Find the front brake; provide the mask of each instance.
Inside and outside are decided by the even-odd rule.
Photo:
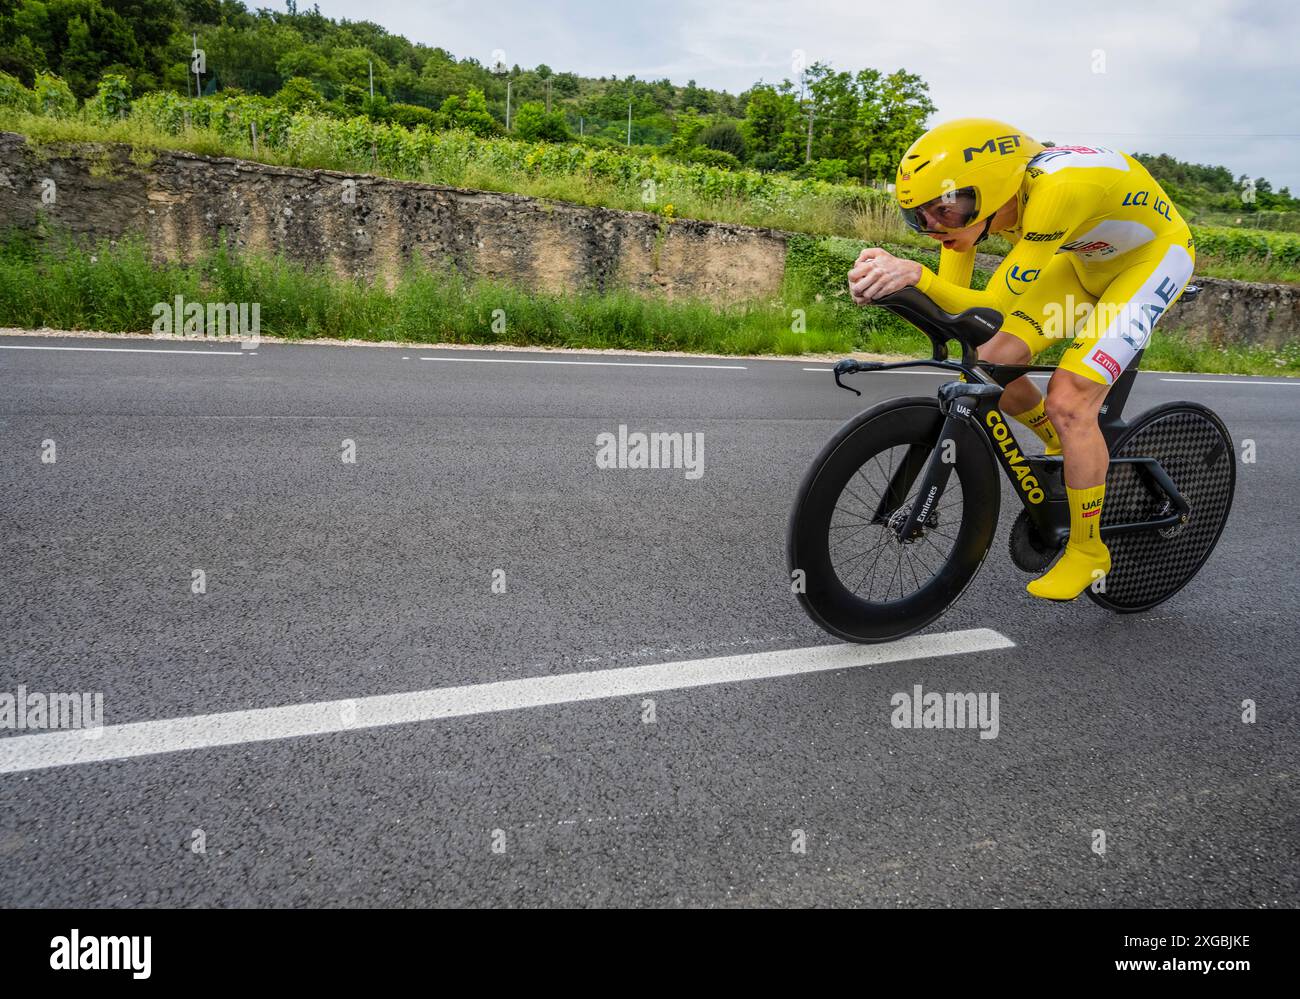
[[[849,390],[860,396],[861,392],[851,386],[844,384],[841,379],[842,375],[873,370],[879,366],[879,362],[861,362],[851,359],[844,359],[835,364],[833,369],[836,384],[841,388]]]

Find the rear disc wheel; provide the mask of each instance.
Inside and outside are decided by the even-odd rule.
[[[1139,416],[1117,441],[1111,456],[1139,456],[1156,458],[1190,507],[1185,520],[1168,528],[1125,533],[1107,538],[1112,564],[1101,593],[1090,587],[1086,592],[1093,601],[1113,611],[1127,613],[1151,609],[1175,594],[1195,576],[1216,546],[1230,511],[1235,489],[1235,448],[1226,428],[1214,411],[1194,403],[1176,402],[1154,408]],[[1159,518],[1173,511],[1173,505],[1157,488],[1150,486],[1136,465],[1112,463],[1107,478],[1101,526]]]

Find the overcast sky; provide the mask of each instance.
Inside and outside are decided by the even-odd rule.
[[[927,80],[938,111],[932,120],[981,115],[1010,121],[1043,141],[1108,144],[1128,152],[1167,152],[1183,160],[1221,165],[1300,190],[1300,4],[1293,0],[1076,0],[1069,4],[1050,0],[940,0],[769,2],[765,0],[547,0],[318,0],[327,17],[375,21],[394,33],[490,64],[499,49],[508,64],[532,67],[543,62],[556,71],[672,80],[740,93],[756,82],[794,79],[793,59],[828,62],[837,70],[906,68]]]

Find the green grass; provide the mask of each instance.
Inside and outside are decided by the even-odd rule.
[[[797,329],[792,306],[780,301],[720,308],[700,301],[667,302],[621,291],[544,295],[532,290],[412,264],[390,290],[379,284],[339,278],[323,267],[308,267],[279,257],[239,256],[217,249],[192,265],[154,263],[138,239],[87,249],[66,241],[41,242],[29,236],[10,236],[0,247],[0,326],[145,333],[152,329],[155,303],[170,303],[178,293],[190,301],[259,303],[262,334],[298,339],[315,338],[654,350],[746,354],[848,353],[856,348],[853,329],[840,324],[833,305],[806,302],[803,329]]]
[[[262,334],[298,339],[316,338],[674,351],[748,355],[844,354],[862,352],[915,356],[929,355],[928,340],[885,310],[854,307],[843,290],[841,254],[852,251],[853,241],[795,240],[781,298],[723,308],[699,301],[663,301],[619,290],[553,295],[413,263],[391,289],[359,280],[340,279],[323,266],[307,266],[281,258],[213,250],[193,264],[155,262],[139,239],[84,248],[58,235],[12,233],[0,240],[0,326],[150,333],[156,303],[171,303],[177,294],[192,302],[259,303]],[[1277,350],[1199,342],[1161,326],[1144,360],[1147,369],[1300,375],[1300,343]],[[1064,345],[1048,351],[1048,364]]]

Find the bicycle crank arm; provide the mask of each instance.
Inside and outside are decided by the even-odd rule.
[[[1103,540],[1108,537],[1142,531],[1170,529],[1186,522],[1190,511],[1189,505],[1158,460],[1147,456],[1125,456],[1111,459],[1112,464],[1133,464],[1153,493],[1157,490],[1165,496],[1168,513],[1164,516],[1147,520],[1103,526],[1099,533]]]
[[[1103,526],[1100,531],[1100,536],[1103,541],[1113,536],[1143,531],[1162,530],[1176,526],[1184,520],[1183,515],[1173,513],[1161,518],[1136,522]]]

